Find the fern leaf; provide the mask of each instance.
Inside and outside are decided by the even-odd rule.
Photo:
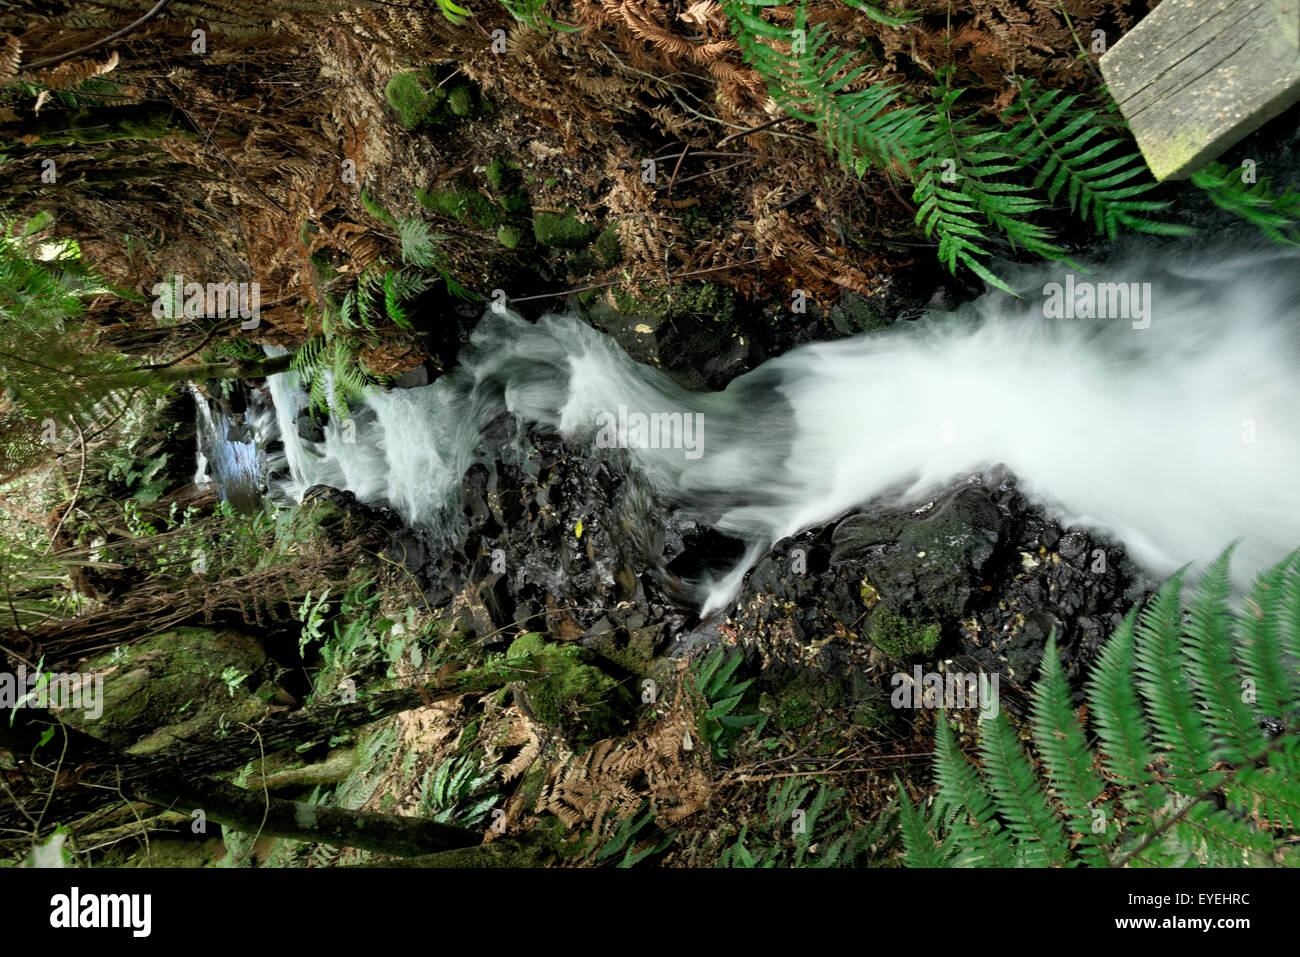
[[[957,863],[999,867],[1013,865],[1015,858],[1014,848],[1010,837],[997,821],[995,803],[982,784],[975,769],[961,752],[952,731],[945,720],[939,720],[936,735],[936,773],[940,794],[946,805],[961,809],[952,826],[951,832],[962,851]]]
[[[999,812],[1011,832],[1018,840],[1027,864],[1060,866],[1066,863],[1069,853],[1064,828],[1037,783],[1034,769],[1021,750],[1017,736],[1004,712],[998,711],[982,728],[980,747],[985,773]]]
[[[1268,177],[1252,183],[1248,181],[1246,172],[1216,162],[1191,175],[1191,182],[1206,193],[1217,206],[1251,223],[1276,242],[1283,244],[1300,245],[1300,190],[1286,188],[1279,192],[1275,192]]]
[[[1152,755],[1148,737],[1149,732],[1136,691],[1133,663],[1134,629],[1137,612],[1135,608],[1125,618],[1102,652],[1087,691],[1087,697],[1102,744],[1102,753],[1108,773],[1121,787],[1131,790],[1141,790],[1153,780],[1149,765]]]
[[[1186,672],[1169,664],[1180,659],[1181,643],[1181,572],[1170,578],[1159,590],[1140,616],[1136,630],[1135,655],[1138,688],[1145,700],[1154,725],[1154,741],[1173,770],[1170,784],[1177,790],[1194,795],[1207,789],[1211,784],[1202,772],[1210,764],[1211,740],[1196,705],[1196,701]]]
[[[1033,740],[1045,767],[1047,780],[1075,833],[1083,863],[1093,865],[1106,864],[1101,839],[1095,828],[1093,806],[1104,792],[1105,784],[1093,768],[1093,758],[1082,729],[1074,718],[1070,692],[1057,652],[1055,635],[1049,638],[1044,654],[1043,667],[1033,692],[1032,709]]]
[[[1151,220],[1140,214],[1164,210],[1169,204],[1138,198],[1156,187],[1139,152],[1123,152],[1121,141],[1105,135],[1105,127],[1117,122],[1098,111],[1080,106],[1081,94],[1064,94],[1058,90],[1039,91],[1027,80],[1008,115],[1023,114],[1023,118],[1004,135],[1004,152],[1019,157],[1024,165],[1041,164],[1033,186],[1046,189],[1049,201],[1055,202],[1064,190],[1071,211],[1093,224],[1096,231],[1114,241],[1121,226],[1139,231],[1164,235],[1189,235],[1196,230],[1179,224]]]
[[[1230,612],[1228,601],[1230,590],[1229,565],[1232,552],[1230,547],[1206,571],[1189,608],[1184,648],[1188,661],[1187,671],[1209,728],[1216,736],[1216,756],[1218,760],[1239,763],[1255,752],[1263,741],[1251,709],[1244,701],[1234,662]]]

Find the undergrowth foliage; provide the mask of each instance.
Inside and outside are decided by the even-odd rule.
[[[715,866],[742,868],[806,867],[819,868],[845,867],[868,863],[868,855],[886,842],[894,824],[893,813],[881,814],[871,825],[855,828],[844,806],[845,791],[793,778],[772,782],[767,795],[765,816],[750,829],[750,822],[744,823],[733,841],[720,856]]]
[[[963,753],[946,721],[939,721],[936,745],[938,795],[928,813],[914,807],[903,796],[901,822],[908,863],[913,866],[1108,866],[1261,865],[1293,859],[1292,845],[1300,828],[1300,672],[1300,551],[1259,577],[1242,611],[1230,607],[1229,551],[1214,563],[1185,606],[1181,573],[1170,578],[1140,613],[1133,609],[1109,640],[1087,688],[1090,729],[1077,719],[1054,640],[1049,641],[1034,694],[1030,730],[1033,758],[1022,748],[1019,734],[1003,712],[983,728],[978,745],[978,767]]]
[[[861,177],[872,167],[912,182],[917,224],[938,244],[938,257],[951,272],[964,265],[992,285],[1013,293],[985,264],[996,254],[1019,248],[1049,259],[1069,261],[1066,251],[1034,217],[1053,206],[1064,206],[1112,241],[1121,228],[1164,235],[1187,235],[1192,228],[1149,218],[1170,204],[1145,197],[1156,185],[1128,135],[1122,118],[1086,103],[1082,95],[1037,89],[1030,80],[1010,78],[1020,88],[1000,124],[962,106],[962,89],[949,88],[950,70],[939,69],[933,102],[912,102],[901,87],[887,80],[863,84],[872,64],[857,53],[831,44],[828,24],[809,25],[807,4],[797,7],[791,28],[767,22],[755,8],[777,6],[777,0],[721,0],[745,60],[763,77],[774,100],[790,116],[814,124],[837,162]],[[1234,190],[1224,197],[1242,212],[1265,204]],[[1261,212],[1253,219],[1262,226],[1271,225],[1270,212]],[[892,22],[865,11],[883,24]],[[893,26],[910,22],[904,15]]]

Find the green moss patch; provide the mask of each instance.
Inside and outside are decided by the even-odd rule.
[[[550,247],[577,249],[587,246],[596,234],[596,227],[581,220],[572,211],[561,214],[546,212],[538,212],[534,218],[534,235],[539,244]]]
[[[539,674],[529,679],[522,689],[530,708],[541,722],[562,729],[574,744],[586,744],[618,733],[625,724],[624,716],[630,712],[631,695],[619,682],[596,667],[589,652],[579,646],[548,643],[540,633],[528,633],[514,640],[507,653],[507,659],[527,658]]]
[[[437,214],[458,222],[467,223],[484,228],[497,228],[505,219],[504,213],[486,197],[476,191],[462,190],[416,190],[417,201],[425,208]]]
[[[497,228],[497,242],[502,246],[508,249],[517,249],[527,239],[527,232],[523,226],[516,224],[503,224]]]
[[[868,637],[876,647],[889,656],[899,658],[931,655],[938,646],[940,639],[940,627],[936,624],[921,625],[894,612],[881,605],[873,614]]]
[[[422,69],[395,74],[386,85],[385,96],[389,104],[397,114],[400,125],[409,130],[415,130],[436,121],[449,95],[434,80],[428,71]]]
[[[602,231],[591,246],[606,267],[614,267],[623,261],[623,252],[618,232],[617,227],[611,226]]]

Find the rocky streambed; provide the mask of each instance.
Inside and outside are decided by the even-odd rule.
[[[1070,679],[1079,688],[1104,638],[1157,585],[1130,560],[1122,546],[1092,532],[1058,525],[1049,510],[1020,491],[1015,476],[1000,466],[958,477],[945,489],[917,501],[862,503],[860,508],[776,543],[746,574],[737,598],[725,611],[702,621],[697,611],[700,581],[727,572],[743,555],[745,544],[660,507],[634,471],[623,468],[619,453],[565,442],[544,427],[525,430],[504,415],[484,430],[477,463],[462,478],[460,522],[450,548],[428,529],[405,527],[394,511],[360,504],[350,493],[318,490],[387,531],[387,555],[410,570],[430,606],[440,609],[472,641],[503,651],[521,631],[541,631],[554,640],[584,647],[623,678],[654,676],[670,661],[718,644],[741,649],[758,684],[794,709],[833,708],[866,722],[895,720],[889,701],[899,674],[939,670],[998,676],[1002,706],[1022,711],[1049,636],[1054,634]],[[833,336],[841,325],[870,323],[860,304],[847,297],[832,316],[815,316],[807,327]],[[734,374],[750,366],[760,342],[746,347],[712,343],[717,364]],[[626,345],[636,357],[655,362],[657,336],[630,334]]]

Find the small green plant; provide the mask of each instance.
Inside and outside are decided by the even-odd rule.
[[[1183,613],[1182,572],[1170,578],[1140,613],[1134,608],[1106,644],[1086,691],[1092,726],[1087,730],[1078,720],[1054,640],[1049,640],[1034,692],[1030,733],[1038,761],[1030,759],[1005,712],[999,712],[979,733],[979,768],[964,755],[946,721],[939,722],[936,738],[937,799],[927,815],[903,799],[901,819],[907,862],[914,866],[1158,866],[1267,864],[1294,860],[1293,844],[1300,827],[1300,672],[1300,551],[1259,577],[1242,613],[1230,608],[1229,551],[1213,563]]]
[[[481,825],[500,798],[500,793],[489,787],[495,776],[494,772],[479,774],[479,754],[450,757],[435,768],[431,767],[424,776],[419,807],[419,814],[441,823],[454,824],[464,827],[475,827]]]
[[[1190,176],[1192,183],[1206,192],[1216,205],[1251,223],[1277,243],[1300,245],[1300,190],[1285,188],[1279,192],[1275,191],[1268,177],[1250,183],[1247,171],[1241,168],[1234,169],[1216,161]]]
[[[481,297],[457,283],[450,273],[441,243],[450,237],[436,233],[423,221],[413,217],[400,220],[397,225],[403,263],[420,271],[436,271],[443,281],[449,293],[463,299],[477,302]]]
[[[565,32],[579,32],[583,27],[564,24],[555,21],[546,14],[544,8],[549,0],[501,0],[502,5],[514,19],[536,29],[541,29],[549,27]]]
[[[229,666],[222,671],[221,678],[226,687],[231,698],[235,696],[236,691],[241,684],[249,678],[249,674],[241,671],[233,666]]]
[[[653,812],[648,800],[642,802],[636,813],[622,819],[613,833],[591,855],[591,863],[619,868],[630,868],[666,850],[675,840],[675,834],[658,835]],[[592,836],[587,845],[589,854],[596,837]]]
[[[787,778],[771,784],[767,796],[765,817],[751,830],[749,821],[742,825],[734,840],[722,852],[715,866],[741,868],[808,867],[827,868],[852,866],[883,845],[893,829],[892,815],[882,813],[871,827],[855,828],[843,805],[845,796],[843,791],[819,784],[815,786],[801,779]]]
[[[691,665],[690,680],[696,692],[704,700],[696,715],[697,734],[708,744],[715,757],[724,758],[737,737],[746,728],[753,728],[755,734],[760,734],[769,716],[762,714],[734,715],[754,679],[734,682],[733,678],[744,657],[739,651],[729,654],[719,645],[706,655],[694,660]]]
[[[869,634],[870,641],[885,654],[895,658],[906,658],[916,656],[929,656],[939,645],[941,634],[938,624],[919,625],[881,605],[873,614]]]
[[[452,0],[438,0],[439,7],[445,18],[450,22],[456,25],[462,25],[473,12],[468,9],[460,6]]]

